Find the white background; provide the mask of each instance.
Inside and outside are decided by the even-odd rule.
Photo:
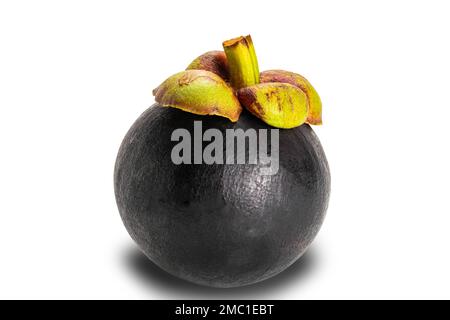
[[[0,298],[136,298],[151,299],[202,298],[295,299],[330,298],[450,298],[450,146],[448,140],[450,133],[450,9],[447,1],[237,1],[17,1],[0,2]],[[116,207],[113,190],[113,166],[120,142],[133,121],[154,101],[150,91],[168,76],[184,69],[193,58],[207,50],[220,49],[222,40],[249,33],[253,37],[261,69],[281,68],[302,73],[311,81],[321,95],[324,107],[324,125],[315,129],[326,151],[332,172],[332,193],[327,219],[309,252],[301,261],[279,276],[260,284],[240,289],[222,290],[198,287],[165,275],[142,258],[123,226]]]

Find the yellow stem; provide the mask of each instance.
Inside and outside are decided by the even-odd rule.
[[[244,37],[240,37],[229,40],[223,42],[224,51],[227,57],[230,73],[230,81],[233,88],[237,90],[246,87],[259,83],[259,70],[258,63],[253,43],[250,35]]]

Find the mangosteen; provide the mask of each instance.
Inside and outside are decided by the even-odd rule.
[[[252,284],[271,277],[284,270],[302,256],[317,234],[325,217],[330,191],[330,173],[326,158],[319,140],[309,124],[321,124],[321,103],[317,93],[309,82],[302,76],[282,70],[267,71],[260,74],[251,37],[247,36],[225,41],[223,50],[206,53],[192,62],[186,70],[167,79],[154,92],[157,103],[145,111],[130,128],[120,147],[115,165],[114,182],[116,200],[123,223],[132,238],[147,257],[164,270],[178,277],[198,284],[215,287],[236,287]]]

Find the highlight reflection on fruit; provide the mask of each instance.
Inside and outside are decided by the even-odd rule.
[[[330,193],[330,173],[324,152],[316,135],[308,124],[322,124],[322,106],[317,92],[305,78],[295,73],[279,70],[260,72],[251,38],[247,36],[224,41],[224,51],[207,52],[193,61],[186,70],[170,77],[153,91],[157,103],[144,112],[136,121],[125,136],[117,157],[114,175],[115,194],[121,216],[127,230],[143,252],[156,264],[173,275],[198,284],[217,287],[235,287],[259,282],[283,271],[304,253],[315,237],[324,219]],[[277,167],[268,174],[266,161],[250,162],[229,161],[227,145],[230,132],[247,133],[246,140],[234,140],[232,160],[241,156],[248,160],[254,150],[267,150],[269,156],[277,155]],[[174,132],[181,132],[194,139],[180,153],[181,161],[173,161],[180,139],[174,139]],[[223,161],[209,162],[202,158],[210,150],[215,160],[222,157]]]

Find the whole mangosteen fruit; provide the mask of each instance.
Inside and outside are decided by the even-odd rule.
[[[158,103],[146,110],[131,127],[121,144],[115,166],[114,179],[115,195],[121,217],[129,234],[149,259],[166,271],[180,278],[199,284],[215,287],[234,287],[252,284],[276,275],[296,261],[306,250],[320,229],[327,209],[330,190],[330,172],[324,152],[318,139],[309,124],[321,124],[321,104],[317,94],[308,81],[299,75],[279,70],[259,73],[251,38],[246,36],[224,42],[225,53],[218,51],[210,52],[197,58],[186,71],[171,77],[154,91]],[[260,161],[262,154],[258,153],[255,161],[241,161],[251,159],[254,151],[267,151],[265,162]],[[208,149],[215,162],[204,159]],[[244,135],[242,140],[236,135],[228,139],[234,131]],[[185,148],[180,148],[182,135]]]

